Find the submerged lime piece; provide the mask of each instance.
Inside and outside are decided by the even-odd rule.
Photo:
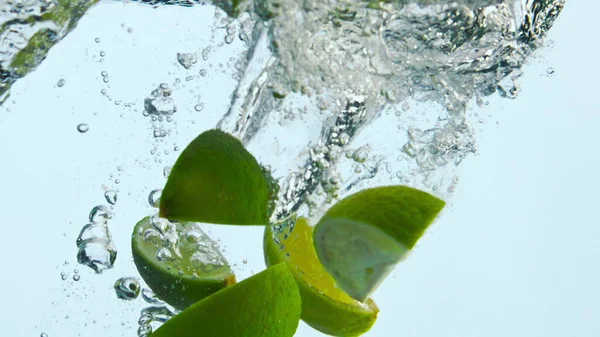
[[[219,251],[215,243],[194,223],[176,223],[155,216],[143,218],[135,227],[132,236],[132,251],[135,264],[141,276],[158,297],[179,310],[183,310],[202,299],[228,286],[236,283],[236,279],[227,262]]]
[[[283,263],[271,267],[253,276],[214,294],[195,304],[169,320],[152,334],[150,337],[292,337],[296,331],[300,319],[301,309],[301,301],[298,287],[288,268]]]
[[[319,331],[329,335],[346,337],[359,336],[368,331],[376,321],[379,310],[375,303],[370,299],[360,302],[352,298],[342,290],[337,287],[331,276],[325,270],[317,258],[312,239],[312,228],[305,218],[298,218],[294,225],[280,231],[274,231],[270,225],[265,228],[264,245],[265,263],[269,266],[284,262],[290,269],[298,285],[302,302],[302,320],[310,326]]]
[[[193,221],[217,224],[246,225],[264,225],[268,223],[269,213],[269,202],[271,198],[271,187],[263,170],[254,157],[246,150],[238,139],[217,129],[204,132],[191,142],[181,154],[172,169],[160,200],[160,216],[168,219],[182,221]]]
[[[342,200],[330,208],[314,228],[314,244],[319,260],[336,281],[337,285],[355,299],[362,301],[370,295],[401,260],[405,258],[425,231],[445,205],[444,201],[425,192],[405,186],[385,186],[361,191]]]

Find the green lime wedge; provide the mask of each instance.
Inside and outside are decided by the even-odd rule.
[[[315,227],[313,239],[317,255],[326,270],[333,276],[337,285],[349,294],[352,298],[362,301],[370,295],[401,260],[405,258],[425,231],[445,205],[444,201],[425,192],[405,186],[385,186],[361,191],[342,200],[330,208]]]
[[[154,216],[144,218],[135,226],[132,236],[132,251],[135,264],[141,276],[158,297],[179,310],[183,310],[202,299],[228,286],[236,283],[236,279],[227,262],[219,251],[214,241],[205,234],[196,223],[176,223]]]
[[[279,231],[273,231],[272,226],[266,226],[264,240],[264,250],[266,266],[270,266],[283,262],[288,266],[298,285],[302,302],[302,320],[315,329],[328,335],[345,337],[358,336],[368,331],[376,321],[379,310],[375,303],[370,299],[363,303],[353,299],[347,294],[336,286],[333,279],[325,270],[317,258],[312,241],[312,228],[304,218],[299,218],[292,227]]]
[[[271,196],[271,187],[263,170],[254,157],[246,150],[238,139],[220,130],[210,130],[201,134],[189,144],[180,155],[172,169],[160,200],[160,216],[171,220],[186,221],[193,221],[217,224],[246,225],[264,225],[268,223],[269,215],[269,203]]]
[[[152,337],[292,337],[296,330],[300,319],[301,307],[301,300],[298,288],[289,270],[283,263],[269,268],[232,286],[218,292],[193,305],[186,310],[170,319],[150,336]]]

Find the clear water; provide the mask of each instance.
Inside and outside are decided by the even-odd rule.
[[[68,216],[85,225],[67,234],[74,249],[69,259],[93,271],[80,281],[80,274],[63,265],[60,280],[84,284],[72,293],[110,292],[122,312],[106,320],[103,327],[117,334],[147,336],[177,311],[155,297],[136,275],[127,244],[132,226],[157,204],[161,188],[179,151],[199,132],[216,126],[239,137],[281,185],[275,215],[279,220],[296,211],[317,218],[337,199],[367,187],[389,184],[404,184],[417,187],[449,200],[458,181],[457,166],[478,149],[473,124],[488,122],[490,118],[469,114],[473,106],[485,106],[492,95],[515,99],[519,93],[521,68],[536,49],[544,45],[546,33],[564,6],[565,0],[428,1],[425,5],[407,1],[387,3],[374,10],[367,2],[347,1],[294,0],[262,1],[244,7],[249,12],[231,20],[223,11],[197,1],[144,1],[125,5],[109,0],[92,7],[96,1],[32,0],[0,3],[0,104],[11,110],[11,87],[37,68],[68,34],[77,34],[76,24],[90,15],[108,15],[108,8],[137,11],[170,10],[170,5],[190,7],[209,36],[193,37],[176,47],[157,45],[156,55],[127,55],[136,51],[132,46],[109,49],[113,35],[73,37],[87,40],[86,55],[80,66],[95,70],[89,95],[101,104],[86,107],[85,121],[79,120],[69,127],[80,137],[95,135],[109,144],[104,148],[90,148],[105,157],[89,164],[102,166],[107,175],[93,177],[81,188],[94,195],[101,184],[100,199],[83,208],[70,208]],[[261,269],[261,257],[245,254],[242,249],[227,247],[226,238],[231,232],[206,226],[205,232],[221,241],[221,250],[234,265],[234,270],[243,277]],[[172,62],[161,73],[143,74],[145,62],[169,52]],[[53,87],[65,93],[83,82],[78,78],[52,78]],[[158,32],[152,28],[131,28],[125,20],[118,35],[125,41],[142,29],[145,36]],[[96,322],[90,313],[77,316],[82,335],[90,334]],[[115,287],[96,287],[93,278],[108,277]],[[118,315],[132,316],[131,312],[140,317],[117,325]],[[210,82],[219,79],[219,97],[212,92]],[[373,142],[375,135],[387,134],[386,142]],[[114,154],[130,146],[127,156]],[[42,327],[49,331],[67,322]]]

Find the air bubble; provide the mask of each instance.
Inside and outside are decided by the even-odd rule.
[[[128,300],[134,300],[139,296],[140,292],[140,287],[139,282],[137,279],[130,277],[124,277],[119,279],[115,282],[114,287],[116,294],[119,299]]]
[[[66,82],[65,79],[61,79],[63,78],[59,79],[56,85],[58,86],[56,87],[62,87],[64,86]]]
[[[94,238],[95,239],[88,240],[82,243],[78,248],[77,259],[79,263],[87,266],[94,270],[98,274],[102,273],[104,270],[112,268],[117,256],[117,252],[111,241],[107,240]]]
[[[138,322],[139,325],[144,325],[149,324],[151,323],[153,319],[153,315],[148,313],[146,314],[142,314],[139,319]]]
[[[73,275],[73,280],[77,282],[78,281],[79,281],[81,277],[79,276],[81,275]]]
[[[160,199],[162,191],[162,189],[156,189],[152,191],[151,191],[148,197],[148,202],[151,207],[158,208],[160,204]]]
[[[163,175],[166,179],[170,175],[172,168],[171,166],[165,166],[163,169]]]
[[[115,205],[117,202],[117,195],[116,191],[112,190],[107,190],[104,195],[105,198],[107,202],[111,205]]]
[[[146,324],[144,325],[139,326],[138,331],[137,330],[138,337],[148,337],[152,332],[152,328],[150,325]]]
[[[177,60],[181,66],[182,66],[186,69],[190,69],[197,61],[196,55],[193,53],[177,53]]]
[[[84,123],[80,123],[82,124],[77,125],[77,130],[81,133],[86,133],[89,129],[89,125]]]
[[[89,217],[89,221],[92,223],[106,223],[107,221],[108,220],[112,218],[113,214],[106,205],[98,205],[93,208],[90,212]]]
[[[170,250],[171,249],[165,248],[167,247],[162,247],[157,251],[156,256],[157,260],[162,261],[166,261],[171,259],[172,258],[172,254]]]
[[[145,301],[150,304],[160,304],[164,303],[156,296],[156,294],[149,289],[147,288],[143,288],[141,292],[142,293],[142,297],[144,300]]]

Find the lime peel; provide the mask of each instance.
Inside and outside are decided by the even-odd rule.
[[[298,287],[288,267],[283,264],[277,264],[263,271],[232,286],[218,292],[193,305],[169,320],[152,334],[151,337],[195,337],[199,336],[208,337],[292,337],[296,331],[300,319],[301,309],[301,300]]]
[[[222,131],[215,129],[202,133],[188,145],[180,155],[172,169],[160,200],[160,216],[171,220],[184,221],[193,221],[217,224],[246,225],[267,225],[271,210],[271,197],[274,190],[258,162],[244,147],[238,139]]]

